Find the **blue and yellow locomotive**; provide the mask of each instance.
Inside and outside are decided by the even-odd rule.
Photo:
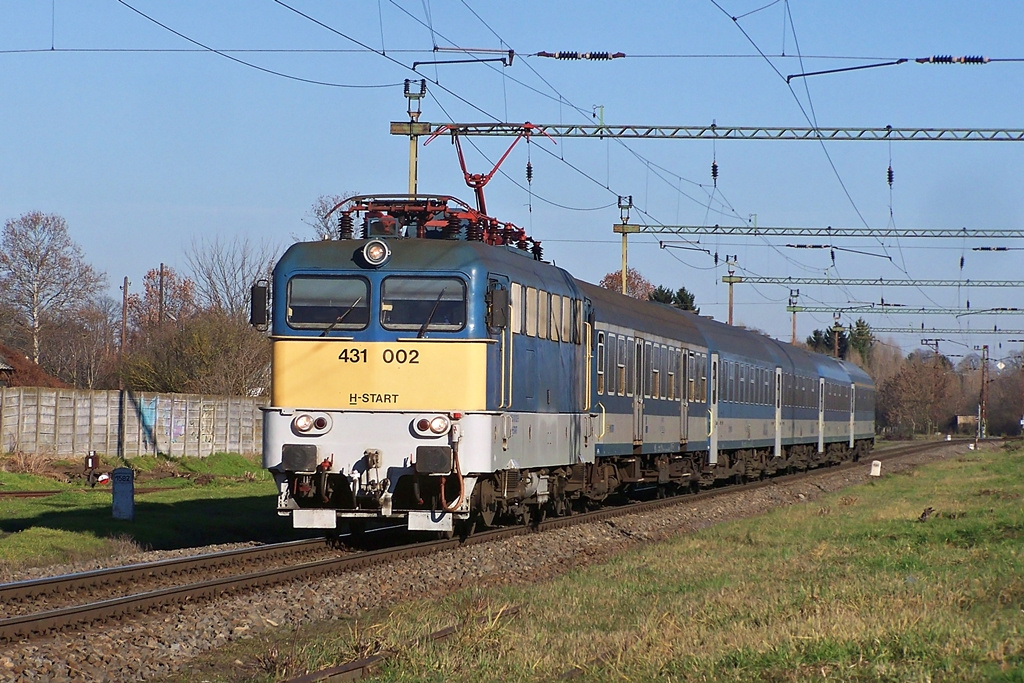
[[[264,462],[279,486],[278,512],[292,517],[294,527],[334,529],[342,517],[354,523],[391,518],[404,519],[412,530],[448,532],[463,524],[523,523],[647,488],[689,489],[858,457],[873,446],[874,385],[865,373],[855,366],[660,304],[640,302],[577,280],[565,271],[542,261],[540,246],[514,226],[497,222],[448,196],[354,197],[338,206],[339,239],[293,244],[279,261],[273,273],[272,324],[273,356],[271,405],[264,411]],[[254,323],[266,322],[266,290],[254,289]]]

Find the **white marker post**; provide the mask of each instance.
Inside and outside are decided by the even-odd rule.
[[[113,470],[112,474],[113,500],[113,519],[134,521],[134,474],[132,468],[120,467]]]

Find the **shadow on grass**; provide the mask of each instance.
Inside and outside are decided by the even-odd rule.
[[[81,500],[55,500],[75,494],[65,494],[53,497],[50,509],[18,517],[0,519],[0,532],[12,533],[35,527],[43,527],[104,537],[128,536],[145,549],[172,549],[214,544],[248,542],[275,542],[321,535],[292,529],[290,518],[277,517],[274,496],[259,495],[225,498],[196,499],[170,502],[135,501],[135,521],[113,520],[109,498],[102,504],[83,506]]]

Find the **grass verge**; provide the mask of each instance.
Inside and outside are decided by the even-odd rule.
[[[465,590],[443,598],[395,604],[390,611],[243,641],[196,663],[206,680],[239,680],[244,661],[252,681],[261,681],[341,662],[383,648],[402,652],[375,681],[498,681],[554,679],[576,666],[586,681],[657,680],[686,681],[1024,681],[1024,509],[1024,451],[1017,448],[975,452],[755,518],[728,523],[624,554],[609,563],[580,570],[543,584]],[[439,628],[490,614],[511,603],[522,607],[517,618],[467,630],[447,641],[405,649],[408,643]],[[233,662],[226,667],[210,664],[218,659]]]
[[[276,488],[272,480],[259,469],[259,462],[234,454],[216,454],[203,459],[132,458],[129,463],[136,471],[136,487],[155,485],[170,489],[146,494],[136,493],[134,522],[112,519],[110,491],[87,491],[80,481],[69,483],[36,474],[0,472],[4,490],[61,490],[59,494],[43,498],[0,497],[0,576],[18,568],[68,562],[99,557],[118,557],[138,549],[169,549],[219,543],[282,540],[296,537],[289,524],[275,515]],[[142,476],[157,470],[163,477],[158,481]]]

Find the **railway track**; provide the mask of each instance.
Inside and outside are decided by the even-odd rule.
[[[507,527],[477,532],[465,540],[453,539],[420,542],[368,551],[332,548],[321,538],[235,550],[0,585],[0,604],[5,605],[5,618],[0,619],[0,641],[13,641],[132,614],[143,613],[184,602],[210,599],[229,592],[266,587],[294,580],[353,570],[396,560],[425,556],[458,546],[492,542],[507,537],[594,522],[684,503],[692,503],[739,490],[768,486],[852,467],[865,467],[869,464],[863,461],[807,471],[733,487],[713,489],[690,495],[636,502],[544,521],[533,527]],[[921,452],[937,446],[933,442],[889,449],[875,453],[872,459],[885,460]],[[310,553],[319,556],[308,560]]]

